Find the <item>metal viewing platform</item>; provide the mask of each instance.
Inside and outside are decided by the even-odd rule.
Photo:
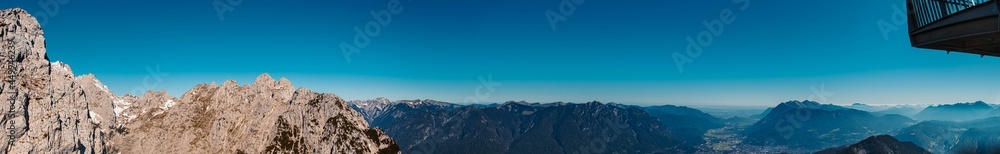
[[[953,51],[976,54],[983,56],[991,56],[1000,57],[1000,20],[998,20],[998,5],[995,0],[907,0],[908,29],[911,45],[918,48],[941,50],[949,52]]]

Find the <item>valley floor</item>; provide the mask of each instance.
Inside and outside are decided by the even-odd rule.
[[[703,154],[736,154],[759,153],[812,153],[817,151],[814,149],[810,149],[792,148],[784,146],[765,146],[744,144],[740,142],[747,138],[739,133],[753,124],[753,121],[741,122],[727,122],[724,127],[710,130],[704,134],[705,144],[701,145],[696,153]]]

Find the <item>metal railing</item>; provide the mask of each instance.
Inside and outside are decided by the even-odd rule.
[[[980,4],[988,2],[993,0],[909,0],[913,8],[915,18],[914,20],[918,27],[923,27],[929,24],[953,14]]]

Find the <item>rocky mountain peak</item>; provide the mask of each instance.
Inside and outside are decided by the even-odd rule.
[[[377,128],[369,128],[363,118],[336,95],[313,92],[303,88],[295,89],[290,81],[284,78],[277,81],[267,74],[262,74],[250,85],[240,86],[234,81],[227,81],[223,84],[199,84],[179,98],[173,97],[164,91],[149,91],[139,96],[127,95],[118,97],[93,74],[74,76],[70,66],[61,62],[52,62],[47,58],[43,33],[37,21],[22,8],[0,10],[0,76],[4,79],[0,84],[0,98],[9,98],[0,103],[0,124],[5,130],[0,132],[6,138],[0,139],[0,153],[398,153],[399,149],[394,140]]]
[[[40,25],[35,18],[22,9],[18,8],[3,10],[0,14],[3,18],[0,21],[0,31],[0,35],[5,36],[3,41],[4,41],[5,46],[12,47],[19,50],[13,50],[14,55],[10,55],[11,50],[1,53],[6,57],[12,57],[22,61],[25,60],[42,60],[47,61],[45,46],[45,40]]]
[[[373,100],[376,100],[374,101],[383,102],[389,102],[391,101],[387,98],[383,97],[379,97]]]

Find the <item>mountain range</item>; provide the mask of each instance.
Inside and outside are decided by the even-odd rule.
[[[885,110],[891,108],[891,106],[876,106],[860,103],[855,103],[850,105],[844,106],[842,107],[849,108],[863,111],[870,112],[875,112]]]
[[[811,101],[789,101],[778,105],[771,110],[760,120],[745,130],[746,138],[745,143],[761,145],[776,145],[815,150],[847,144],[851,141],[857,141],[873,135],[890,133],[897,129],[905,127],[916,121],[901,115],[892,115],[876,116],[864,111],[846,108],[829,104],[822,104]]]
[[[978,119],[987,118],[989,113],[995,110],[992,106],[981,101],[966,103],[949,104],[933,106],[930,106],[921,111],[913,116],[913,118],[923,120],[932,120],[955,121],[965,121]]]
[[[879,115],[895,114],[899,115],[908,116],[913,116],[913,115],[918,113],[924,109],[927,107],[925,107],[908,105],[903,105],[905,106],[897,106],[891,107],[887,109],[872,112],[872,114]]]
[[[199,84],[176,99],[165,92],[150,91],[140,96],[116,96],[94,75],[75,76],[70,66],[60,62],[53,62],[48,59],[45,40],[41,27],[35,18],[22,9],[0,10],[0,45],[4,76],[0,97],[8,98],[0,107],[0,112],[4,112],[1,124],[6,130],[0,132],[5,138],[0,140],[3,153],[226,153],[399,153],[399,148],[395,141],[378,128],[371,128],[361,115],[351,109],[344,101],[334,94],[317,93],[304,88],[295,89],[291,82],[285,79],[275,80],[267,74],[260,75],[252,84],[242,86],[231,80],[221,84]]]
[[[667,127],[640,107],[609,103],[592,102],[579,104],[558,102],[545,104],[518,102],[509,102],[491,105],[459,105],[428,100],[400,101],[378,104],[385,107],[373,107],[364,103],[369,101],[351,101],[352,106],[362,112],[368,109],[384,109],[381,114],[370,114],[370,123],[374,126],[384,128],[388,135],[397,140],[404,153],[663,153],[694,152],[693,143],[688,143],[674,136]]]
[[[1000,126],[991,121],[1000,117],[962,122],[932,121],[917,121],[902,115],[877,113],[896,108],[917,109],[909,106],[897,106],[868,112],[841,106],[810,101],[792,101],[781,103],[760,114],[759,119],[753,117],[722,119],[694,108],[670,105],[650,106],[644,107],[611,103],[590,102],[581,104],[558,102],[548,103],[508,102],[500,104],[477,104],[463,105],[431,100],[408,100],[390,101],[384,97],[371,100],[348,101],[352,108],[362,113],[372,126],[384,128],[387,134],[398,141],[403,152],[410,153],[517,153],[533,151],[542,151],[548,153],[575,153],[592,151],[574,149],[587,149],[586,142],[599,142],[601,138],[611,138],[619,144],[609,144],[600,148],[606,152],[633,153],[637,152],[700,153],[723,149],[735,150],[729,152],[782,151],[797,153],[807,151],[835,152],[854,151],[852,153],[879,152],[879,147],[893,147],[888,150],[946,153],[958,150],[950,147],[972,147],[964,149],[982,150],[985,145],[997,145],[988,137],[975,138],[973,134],[992,133],[990,126]],[[620,138],[621,134],[614,129],[636,130],[632,133],[624,133],[629,138]],[[595,139],[568,137],[568,132],[591,137]],[[712,142],[728,142],[723,144],[709,142],[708,137],[721,135],[730,137],[712,138]],[[653,140],[662,142],[651,142],[654,146],[637,146]],[[756,121],[741,127],[739,121]],[[587,130],[596,130],[616,133],[592,133]],[[594,123],[594,121],[604,121],[609,124]],[[931,110],[945,111],[953,108]],[[972,127],[977,131],[965,131]],[[881,134],[896,134],[887,137]],[[717,146],[732,146],[721,149]]]

